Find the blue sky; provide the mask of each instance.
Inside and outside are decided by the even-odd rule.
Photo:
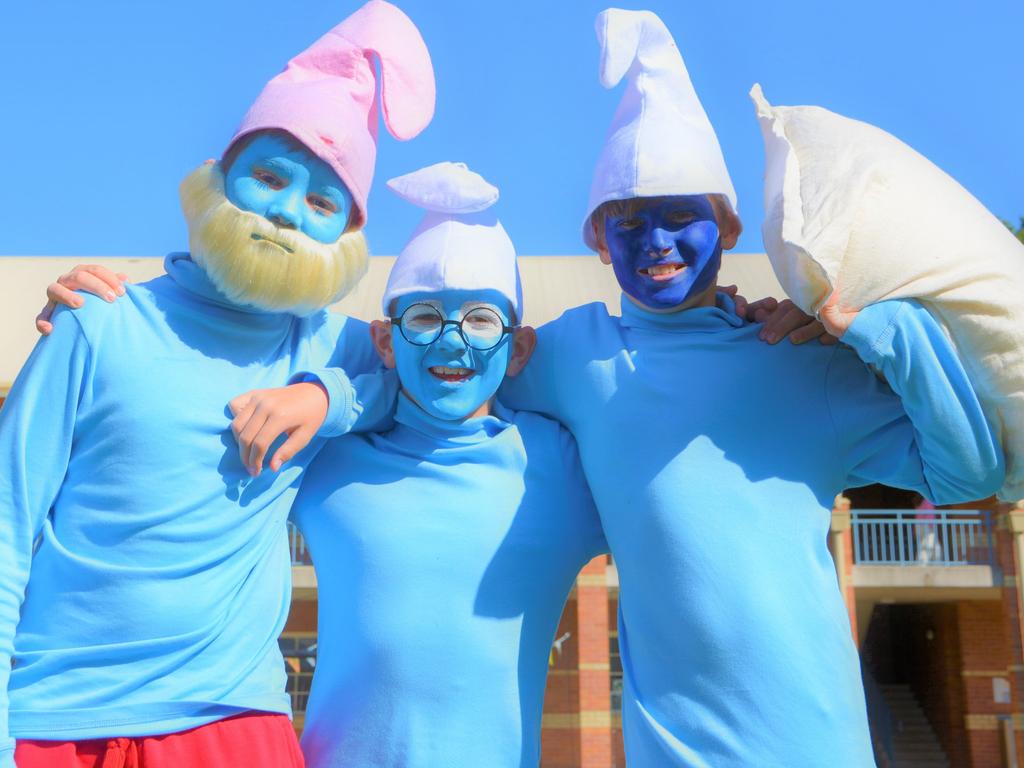
[[[25,0],[7,5],[0,21],[0,146],[4,183],[0,185],[0,255],[157,255],[186,248],[186,232],[177,201],[177,184],[198,162],[220,153],[253,98],[286,61],[359,6],[355,0],[173,0]],[[682,2],[675,0],[623,1],[620,6],[659,12],[674,34],[726,154],[746,228],[737,250],[761,251],[763,144],[746,91],[758,80],[775,104],[817,104],[878,125],[902,138],[954,176],[998,216],[1016,221],[1024,212],[1023,3],[1018,0],[864,0],[857,2]],[[416,210],[389,194],[386,179],[441,160],[463,160],[502,189],[499,213],[522,254],[583,253],[579,235],[592,168],[620,93],[599,86],[593,17],[606,4],[589,0],[518,0],[512,3],[475,0],[397,0],[420,28],[433,57],[439,90],[435,121],[411,143],[394,142],[383,128],[367,233],[374,253],[396,253],[419,218]]]

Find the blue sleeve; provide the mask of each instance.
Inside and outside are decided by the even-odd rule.
[[[565,380],[570,364],[560,349],[568,326],[568,315],[563,316],[538,328],[536,346],[530,358],[522,370],[516,376],[506,376],[497,394],[498,400],[504,405],[514,410],[529,411],[540,413],[566,424],[568,415],[564,406],[561,383]]]
[[[0,412],[0,576],[0,766],[13,766],[14,741],[8,734],[8,688],[14,639],[30,571],[34,543],[61,488],[69,462],[77,413],[91,376],[91,350],[76,319],[67,311],[61,311],[54,317],[54,329],[50,336],[40,339],[18,376]]]
[[[923,306],[911,300],[891,300],[864,308],[841,340],[855,349],[861,360],[884,376],[891,392],[880,382],[865,381],[866,372],[855,372],[836,354],[830,367],[827,387],[833,418],[844,453],[849,484],[853,486],[877,482],[915,490],[938,505],[988,498],[1002,485],[1005,470],[1002,450],[986,419],[966,373],[944,331]]]
[[[598,512],[583,470],[576,441],[567,429],[559,427],[564,470],[571,507],[573,530],[576,540],[581,548],[581,568],[597,555],[609,553],[609,548],[601,524]]]
[[[350,377],[341,368],[325,368],[296,374],[289,383],[300,382],[318,382],[325,388],[328,396],[328,411],[324,421],[317,433],[319,437],[329,438],[351,433],[384,431],[391,426],[400,386],[397,373],[381,366],[380,370]]]
[[[353,432],[365,432],[382,431],[390,427],[399,389],[397,375],[385,368],[372,342],[369,323],[353,318],[345,318],[335,351],[324,367],[296,373],[287,383],[316,382],[323,386],[328,396],[328,411],[324,421],[317,433],[317,437],[330,438]]]

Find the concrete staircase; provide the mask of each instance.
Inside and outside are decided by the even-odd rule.
[[[901,684],[879,686],[892,716],[893,760],[890,768],[950,768],[950,763],[942,749],[929,722],[909,686]]]

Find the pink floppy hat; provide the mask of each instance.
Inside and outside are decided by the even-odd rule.
[[[350,190],[355,205],[349,228],[360,229],[367,221],[367,199],[375,167],[378,122],[378,68],[380,84],[380,111],[390,133],[398,140],[412,139],[426,127],[434,114],[435,82],[429,53],[416,26],[401,10],[384,0],[371,0],[290,61],[283,71],[269,81],[248,111],[224,154],[240,139],[256,131],[274,129],[285,130],[331,166]]]

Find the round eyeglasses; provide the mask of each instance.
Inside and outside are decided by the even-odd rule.
[[[466,345],[479,351],[486,351],[497,347],[509,333],[513,332],[516,326],[507,326],[500,314],[487,307],[476,307],[467,312],[460,321],[447,320],[437,308],[428,304],[417,303],[410,306],[399,316],[389,318],[393,325],[397,325],[404,339],[410,343],[419,346],[429,346],[441,337],[448,326],[455,326]]]

